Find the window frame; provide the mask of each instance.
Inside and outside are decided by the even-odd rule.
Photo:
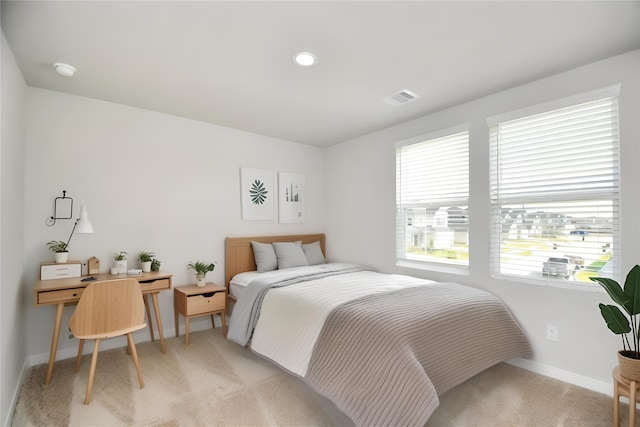
[[[402,148],[417,144],[448,137],[463,133],[467,133],[467,188],[466,203],[467,211],[469,210],[470,192],[470,182],[471,176],[470,169],[471,161],[470,157],[471,135],[469,123],[458,125],[441,129],[394,143],[394,147],[396,155],[396,184],[395,188],[396,192],[396,213],[395,217],[396,227],[396,258],[395,262],[396,266],[413,268],[434,271],[468,275],[470,264],[470,255],[465,263],[455,263],[439,262],[435,260],[426,260],[408,259],[406,256],[406,232],[407,222],[406,208],[402,208],[399,191],[399,182],[400,178],[398,174],[399,161],[399,153]],[[467,236],[468,246],[471,247],[470,238],[471,234],[470,221],[469,219],[469,227],[467,231]]]
[[[618,207],[617,222],[617,229],[613,230],[612,239],[614,250],[612,261],[614,274],[610,277],[616,280],[620,280],[621,249],[622,199],[621,183],[622,179],[621,161],[620,110],[619,106],[621,90],[621,85],[614,85],[583,93],[546,102],[486,118],[489,137],[488,141],[491,153],[493,129],[501,123],[507,122],[541,114],[559,109],[566,108],[607,98],[615,98],[618,103],[617,116],[618,133],[617,148],[617,184],[616,191]],[[490,200],[489,205],[490,236],[489,243],[489,274],[491,278],[538,285],[572,289],[579,289],[593,291],[600,291],[600,286],[595,283],[591,284],[586,282],[563,280],[548,280],[544,278],[530,278],[523,276],[499,272],[500,265],[499,261],[495,264],[496,256],[499,260],[501,249],[501,244],[496,244],[502,239],[495,236],[501,231],[495,229],[495,204]],[[489,175],[494,176],[493,165],[494,159],[490,153]],[[492,197],[493,190],[490,185],[488,197]]]

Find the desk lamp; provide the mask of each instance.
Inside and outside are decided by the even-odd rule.
[[[75,221],[73,229],[67,242],[67,249],[71,239],[75,231],[80,234],[90,234],[94,233],[93,227],[88,217],[86,206],[82,205],[79,218]]]

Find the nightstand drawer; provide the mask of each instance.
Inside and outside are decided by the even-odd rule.
[[[67,289],[44,292],[39,292],[37,295],[38,299],[36,303],[39,305],[50,304],[54,304],[62,302],[70,302],[74,300],[79,300],[85,288],[73,288],[71,289]]]
[[[138,279],[139,283],[140,283],[142,292],[148,292],[154,290],[162,290],[171,289],[171,282],[169,278],[164,278],[162,279],[147,279],[149,280]]]
[[[226,304],[226,293],[222,291],[220,292],[214,292],[197,295],[191,295],[187,297],[187,311],[186,315],[190,316],[197,314],[225,310]]]

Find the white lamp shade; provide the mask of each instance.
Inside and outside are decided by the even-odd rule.
[[[89,234],[94,233],[94,229],[88,217],[87,211],[85,206],[83,205],[81,209],[76,228],[76,232],[82,234]]]

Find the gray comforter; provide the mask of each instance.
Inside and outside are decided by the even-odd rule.
[[[437,283],[364,298],[344,304],[330,314],[316,344],[305,381],[331,400],[359,426],[423,426],[439,404],[438,395],[443,393],[495,364],[530,352],[528,341],[508,311],[501,302],[489,294],[477,289],[449,283]]]
[[[439,404],[438,395],[495,364],[530,352],[528,341],[506,307],[489,293],[473,288],[456,284],[425,281],[420,285],[358,298],[341,304],[329,313],[315,343],[304,379],[313,388],[331,400],[359,426],[423,426]],[[290,286],[300,281],[313,280],[309,276],[301,279],[287,277],[282,281],[253,281],[234,308],[228,338],[246,346],[260,313],[260,304],[266,292],[273,287]],[[341,274],[339,270],[327,265],[321,275],[328,276]]]

